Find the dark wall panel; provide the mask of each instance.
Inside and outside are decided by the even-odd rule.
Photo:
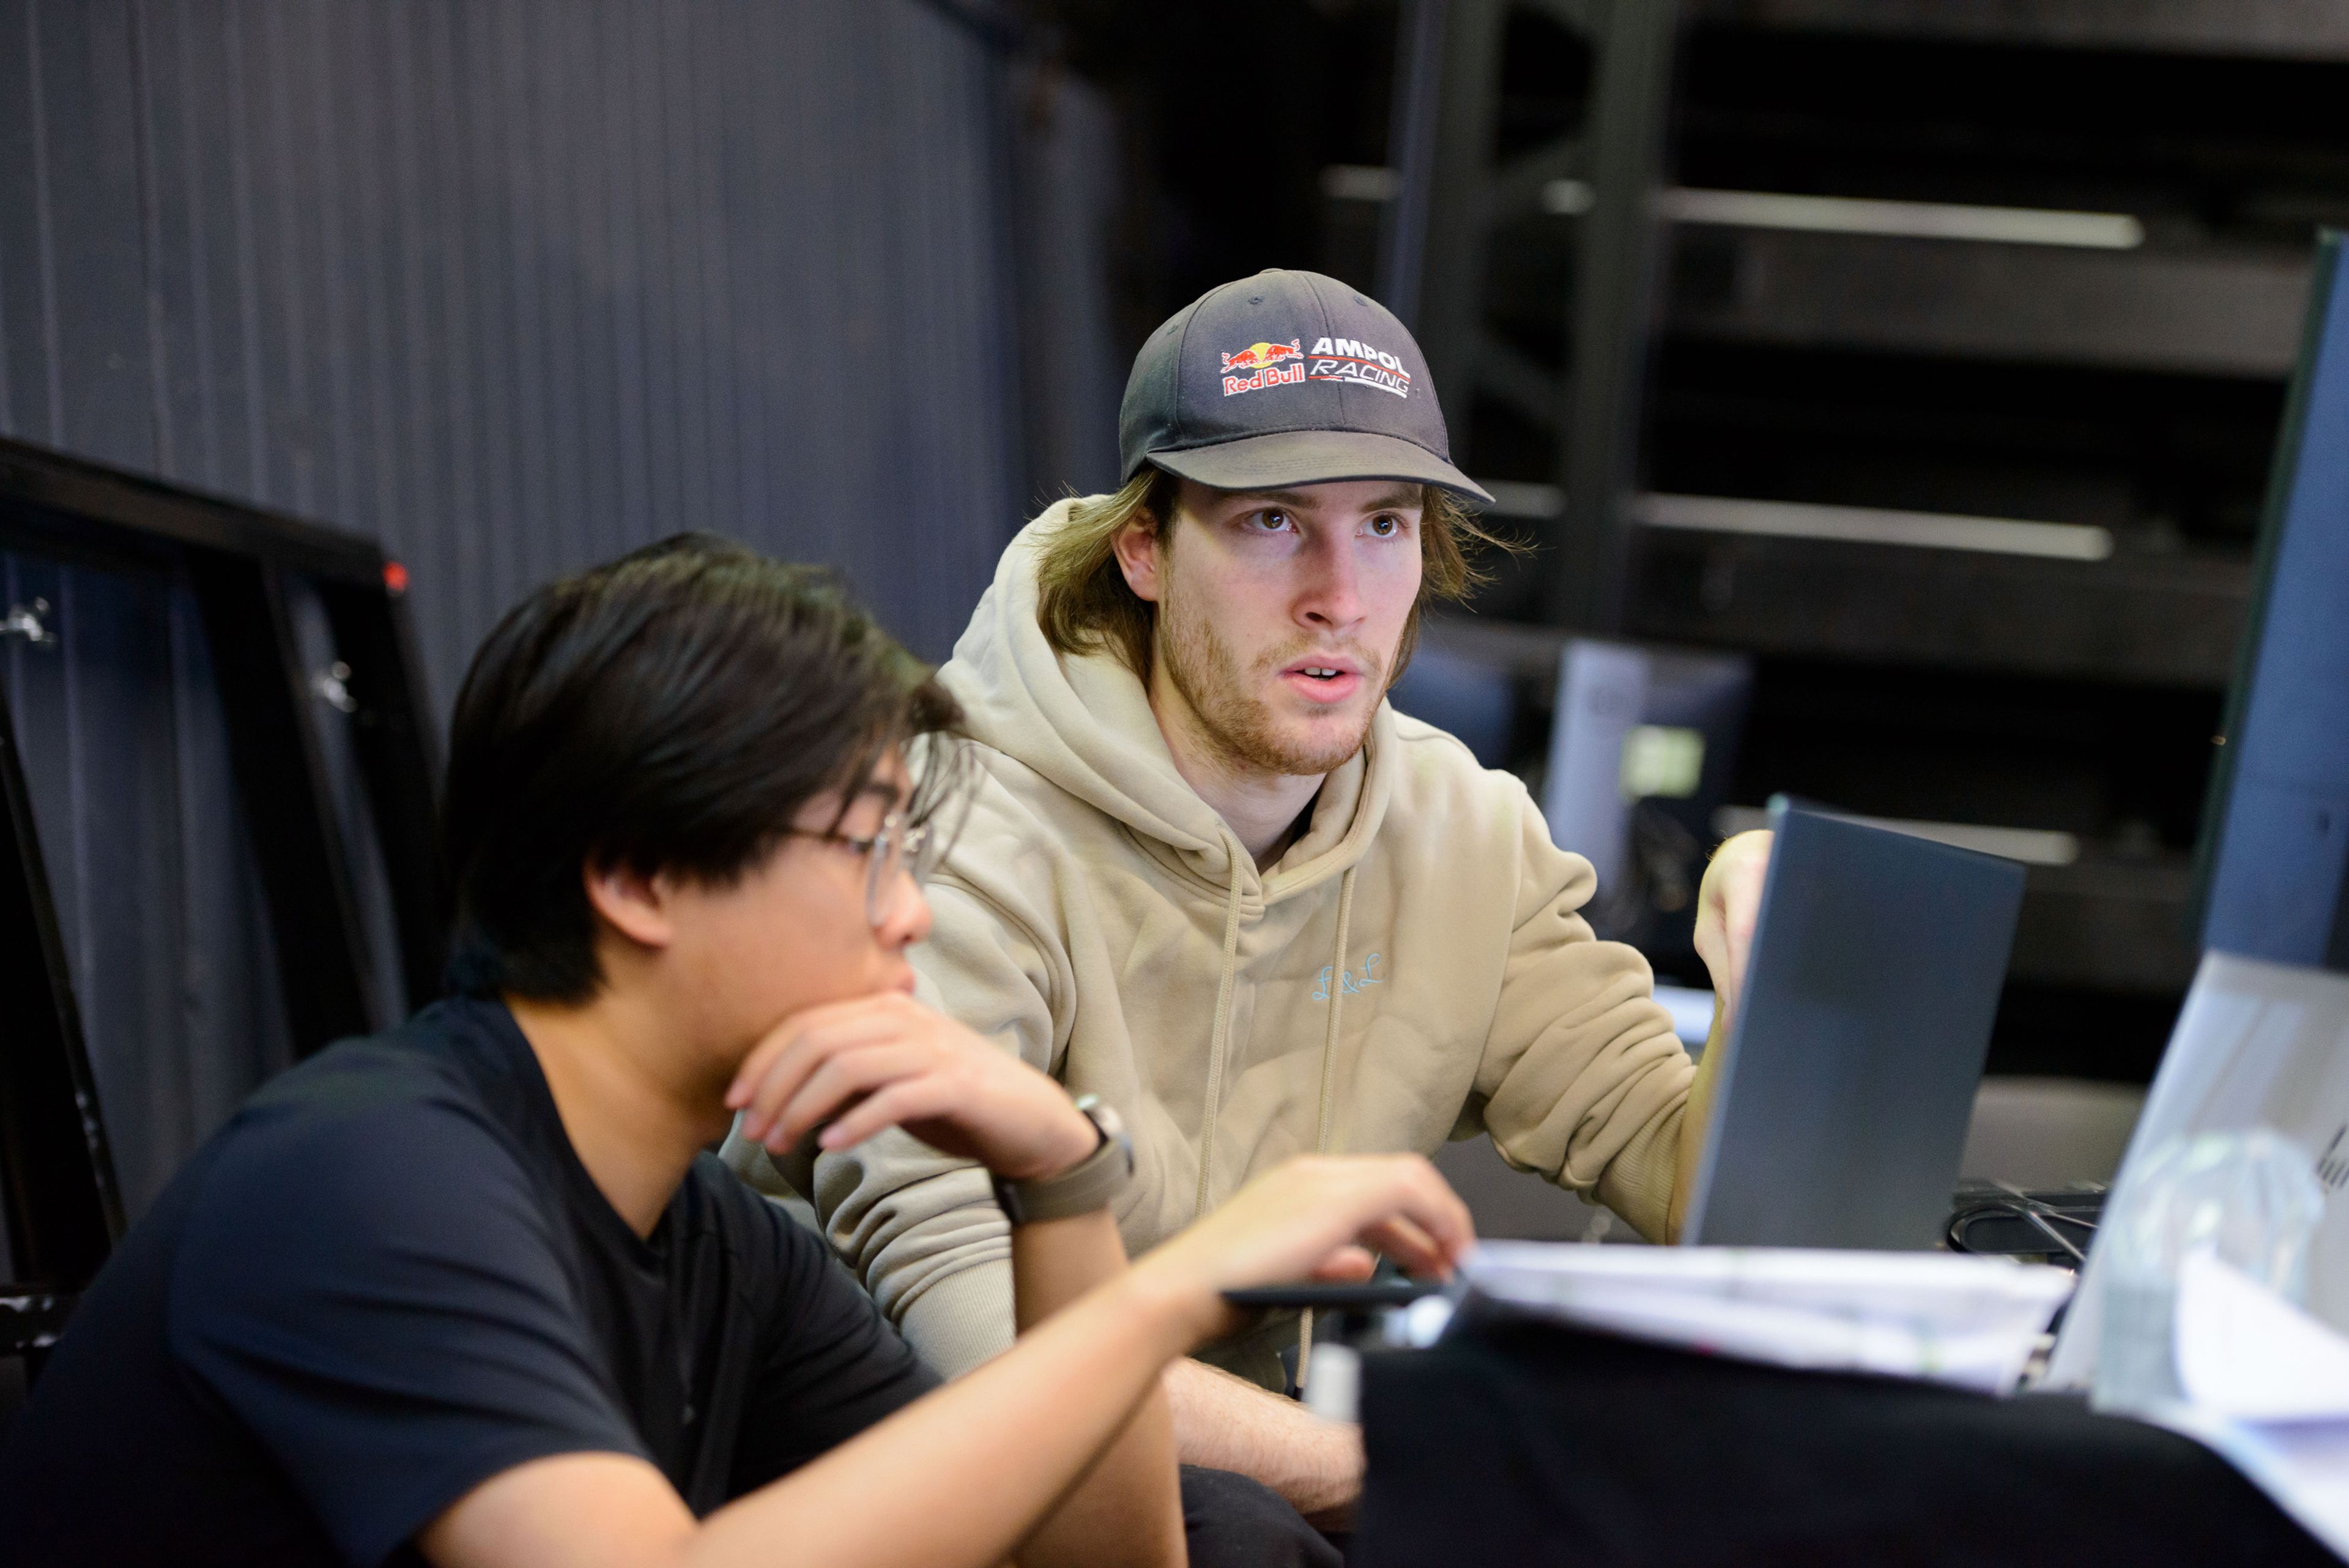
[[[192,594],[184,584],[0,554],[0,591],[13,606],[42,600],[56,645],[36,649],[14,641],[0,657],[48,874],[126,1205],[141,1210],[188,1151],[263,1078],[292,1058],[249,841],[233,806],[223,716]]]
[[[321,0],[0,0],[0,429],[381,536],[409,566],[437,697],[445,704],[470,646],[524,585],[680,527],[710,527],[844,567],[912,641],[942,653],[1021,505],[1002,60],[978,34],[912,0],[798,5],[537,0],[408,5]]]
[[[0,431],[377,535],[405,563],[434,706],[445,715],[471,649],[530,585],[681,528],[707,528],[846,570],[890,625],[924,653],[944,655],[1023,505],[1006,58],[983,30],[916,0],[0,0]],[[231,809],[223,742],[202,637],[183,586],[24,559],[6,562],[9,603],[48,597],[63,642],[5,655],[125,1189],[135,1206],[285,1050],[249,847]]]

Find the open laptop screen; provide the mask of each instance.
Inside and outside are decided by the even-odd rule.
[[[1699,1170],[1681,1237],[1688,1244],[1921,1249],[1935,1245],[1946,1218],[2020,909],[2025,872],[2020,864],[1780,803],[1772,807],[1776,835],[1736,1022],[1722,1048]]]

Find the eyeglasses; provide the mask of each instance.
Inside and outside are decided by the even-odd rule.
[[[788,828],[785,834],[842,845],[864,859],[866,867],[864,899],[867,922],[878,930],[892,911],[896,880],[901,873],[910,874],[916,889],[924,888],[956,842],[973,798],[970,749],[949,735],[931,734],[918,737],[907,748],[907,763],[917,782],[908,807],[885,815],[878,832],[868,837],[831,830]]]
[[[896,880],[901,873],[909,873],[916,888],[924,888],[950,846],[953,836],[934,820],[905,824],[900,812],[885,815],[877,834],[867,837],[834,832],[806,834],[838,843],[864,857],[866,867],[864,902],[867,922],[878,929],[892,910]]]

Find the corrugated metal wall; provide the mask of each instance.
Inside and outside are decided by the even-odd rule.
[[[44,600],[59,646],[45,651],[10,643],[4,671],[57,910],[126,1201],[141,1209],[189,1150],[264,1077],[290,1060],[291,1047],[252,853],[231,789],[225,732],[207,647],[191,594],[183,584],[0,556],[0,588],[11,605]]]
[[[790,556],[837,563],[913,646],[940,656],[965,618],[1022,505],[1005,61],[983,30],[919,0],[0,0],[0,431],[376,535],[406,563],[434,701],[444,712],[471,648],[502,607],[535,581],[683,527],[714,528]],[[64,641],[54,652],[11,646],[5,666],[127,1196],[140,1206],[200,1136],[285,1053],[248,848],[231,807],[219,712],[191,602],[176,586],[19,559],[0,562],[11,603],[43,596]]]

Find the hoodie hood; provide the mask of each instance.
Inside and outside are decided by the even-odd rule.
[[[1222,818],[1178,773],[1140,680],[1112,653],[1065,656],[1050,648],[1039,623],[1036,566],[1041,544],[1080,502],[1074,497],[1057,504],[1022,529],[1011,543],[940,679],[964,708],[968,734],[1126,826],[1149,854],[1169,869],[1257,909],[1308,890],[1354,867],[1375,838],[1388,805],[1396,746],[1392,710],[1381,701],[1362,749],[1327,777],[1315,800],[1308,830],[1276,866],[1261,875]]]

